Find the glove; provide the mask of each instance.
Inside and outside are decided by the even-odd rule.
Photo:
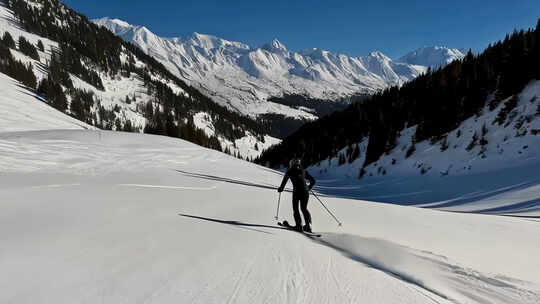
[[[280,187],[276,190],[281,193],[281,191],[282,193],[284,189],[281,187]]]

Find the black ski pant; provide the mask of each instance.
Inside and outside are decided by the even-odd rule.
[[[311,224],[311,216],[307,208],[308,201],[309,197],[309,193],[303,193],[297,194],[299,193],[293,193],[293,197],[292,201],[293,207],[293,213],[295,222],[297,226],[300,226],[302,222],[300,215],[299,208],[299,206],[301,210],[304,217],[305,224]]]

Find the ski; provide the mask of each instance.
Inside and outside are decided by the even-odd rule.
[[[292,231],[298,232],[310,237],[321,237],[321,234],[311,232],[303,231],[299,231],[294,228],[294,226],[292,226],[286,221],[282,221],[284,222],[278,222],[277,224],[280,226]]]

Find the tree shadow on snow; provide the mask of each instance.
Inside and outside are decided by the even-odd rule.
[[[184,214],[180,213],[177,215],[184,217],[195,219],[212,222],[234,226],[249,230],[256,231],[262,233],[268,234],[272,234],[272,233],[265,231],[257,229],[251,228],[252,227],[260,228],[281,229],[287,230],[286,228],[275,226],[259,224],[254,224],[248,223],[232,220],[222,220],[213,218]]]
[[[174,170],[186,176],[190,177],[203,179],[221,182],[231,183],[234,184],[246,186],[262,188],[262,189],[277,190],[277,187],[268,185],[250,182],[241,180],[224,177],[222,177],[211,175],[197,173],[179,170]],[[290,193],[289,189],[284,191],[289,191]]]

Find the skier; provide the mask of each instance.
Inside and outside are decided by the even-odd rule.
[[[309,192],[315,184],[315,180],[307,171],[302,168],[300,159],[294,158],[289,161],[289,167],[277,192],[282,192],[289,178],[290,178],[293,185],[293,193],[292,200],[295,224],[297,225],[293,228],[298,231],[302,231],[311,232],[311,217],[307,207],[309,196]],[[303,215],[305,224],[302,228],[302,223],[299,210],[299,204]],[[309,181],[309,187],[306,183],[306,177]]]

